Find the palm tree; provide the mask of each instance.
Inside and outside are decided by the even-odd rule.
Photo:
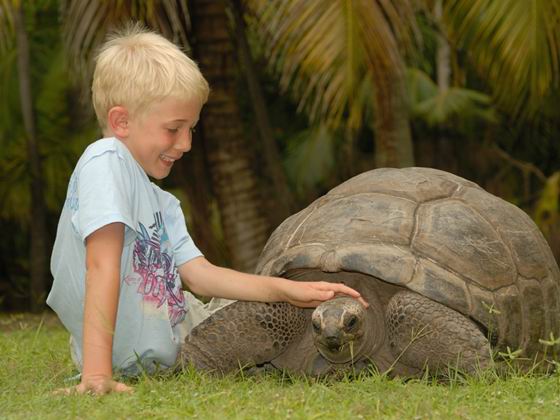
[[[266,171],[268,175],[268,183],[270,187],[266,189],[269,193],[269,204],[267,211],[273,226],[277,226],[285,219],[291,215],[295,209],[294,197],[289,187],[286,174],[281,163],[281,157],[272,128],[266,103],[247,36],[247,32],[244,17],[244,7],[241,0],[231,0],[229,9],[233,17],[233,24],[235,39],[235,47],[238,53],[240,63],[247,81],[247,85],[261,141]]]
[[[514,0],[448,0],[443,2],[443,10],[441,30],[453,44],[456,49],[464,52],[476,71],[488,86],[497,104],[514,118],[531,119],[537,118],[549,94],[558,89],[560,84],[560,0],[522,2]]]
[[[409,89],[412,97],[413,114],[425,120],[431,126],[449,126],[449,120],[464,122],[472,117],[489,120],[496,128],[497,116],[501,116],[512,131],[519,131],[523,123],[534,127],[550,124],[557,115],[548,104],[554,103],[553,93],[558,91],[560,79],[559,65],[560,55],[560,0],[527,3],[505,0],[478,0],[474,1],[452,0],[424,0],[423,17],[431,23],[432,31],[426,31],[428,37],[435,37],[436,43],[435,65],[437,85],[417,69],[410,71],[412,83]],[[430,156],[446,159],[441,168],[448,168],[454,156],[441,149]],[[438,145],[452,146],[453,141],[441,138]],[[488,95],[469,89],[469,85],[484,90]],[[461,69],[458,62],[467,62],[469,66]]]
[[[377,1],[307,0],[249,0],[248,4],[257,17],[255,29],[265,40],[271,60],[271,67],[279,73],[281,87],[292,92],[299,103],[300,109],[306,110],[312,122],[324,122],[333,130],[343,127],[353,133],[369,122],[365,120],[369,108],[373,108],[373,127],[375,132],[376,166],[411,166],[414,162],[405,93],[404,63],[401,54],[401,48],[412,45],[415,28],[414,11],[409,1],[389,2]]]
[[[4,21],[2,36],[3,40],[1,44],[15,46],[18,72],[20,114],[23,121],[26,155],[30,175],[31,215],[32,225],[30,232],[30,309],[34,312],[38,312],[43,308],[47,284],[48,237],[46,221],[46,207],[43,192],[41,161],[36,130],[36,116],[33,104],[34,100],[32,92],[29,37],[26,28],[25,15],[22,2],[3,1],[0,5],[0,16]],[[15,43],[11,43],[8,38],[15,37]]]
[[[256,31],[263,35],[272,60],[271,68],[279,73],[281,87],[292,92],[302,109],[308,113],[312,121],[325,121],[335,128],[345,124],[353,128],[363,124],[368,104],[373,103],[377,165],[408,164],[411,147],[407,126],[407,116],[402,93],[403,60],[398,45],[410,45],[411,29],[415,27],[412,6],[404,1],[282,0],[247,0],[257,17]],[[497,105],[513,117],[537,118],[549,93],[557,89],[560,82],[560,0],[524,2],[513,0],[441,0],[441,17],[432,15],[439,0],[424,0],[421,4],[439,32],[451,45],[453,54],[465,54],[487,87]],[[401,149],[401,158],[395,155]]]
[[[235,55],[230,35],[225,3],[200,0],[191,0],[190,5],[193,35],[197,40],[195,47],[195,55],[213,90],[211,97],[203,112],[202,126],[207,142],[206,148],[214,189],[222,216],[222,224],[226,241],[230,248],[233,266],[246,271],[252,270],[268,236],[270,228],[263,212],[262,199],[259,194],[259,185],[253,166],[254,157],[241,123],[241,118],[236,98],[235,71],[236,73]]]
[[[82,131],[76,130],[76,121],[83,119],[74,103],[74,92],[68,82],[64,58],[59,40],[59,28],[56,22],[58,10],[53,2],[38,2],[25,5],[25,10],[15,8],[15,3],[1,9],[0,16],[7,16],[3,11],[10,10],[9,16],[13,23],[11,40],[5,36],[0,61],[0,90],[4,96],[0,106],[0,220],[7,225],[8,232],[17,229],[20,235],[29,233],[30,239],[14,238],[13,244],[30,244],[30,253],[26,260],[10,257],[8,281],[12,289],[26,287],[31,309],[37,311],[43,308],[45,294],[48,286],[47,263],[51,239],[47,229],[47,219],[50,212],[58,214],[65,197],[67,183],[72,167],[83,148],[83,137],[91,136],[91,127],[82,127]],[[26,32],[26,27],[33,27],[33,31]],[[28,272],[28,278],[21,276],[23,272]],[[16,271],[22,272],[14,278]]]

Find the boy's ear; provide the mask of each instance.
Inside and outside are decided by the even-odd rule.
[[[108,113],[108,117],[107,122],[108,127],[115,136],[124,138],[128,137],[129,133],[129,114],[126,108],[121,106],[115,106],[110,109]]]

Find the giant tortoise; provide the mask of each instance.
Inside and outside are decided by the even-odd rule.
[[[427,370],[437,372],[451,366],[467,371],[486,366],[496,352],[509,352],[520,358],[542,358],[551,345],[540,340],[558,337],[560,332],[560,271],[549,247],[533,221],[519,208],[485,191],[474,183],[449,173],[427,168],[382,169],[363,173],[341,184],[280,225],[271,236],[260,257],[256,273],[294,279],[342,282],[360,291],[370,305],[367,309],[351,298],[338,297],[322,304],[314,310],[297,308],[285,303],[236,302],[222,309],[196,327],[184,342],[182,360],[203,369],[227,372],[246,366],[269,366],[314,375],[362,368],[371,364],[381,371],[389,371],[394,375],[418,375]]]

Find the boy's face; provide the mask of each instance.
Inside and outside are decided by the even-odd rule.
[[[201,109],[201,105],[195,100],[186,102],[175,98],[167,98],[153,105],[144,115],[135,117],[130,116],[128,120],[128,136],[121,139],[129,149],[135,159],[150,177],[157,179],[162,179],[168,176],[174,162],[191,149],[192,139],[192,131],[198,120]]]

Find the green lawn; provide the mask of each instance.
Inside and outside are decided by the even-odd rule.
[[[168,377],[144,378],[134,383],[135,393],[131,395],[115,394],[102,397],[82,396],[54,396],[51,391],[73,383],[68,381],[75,373],[68,352],[68,335],[51,316],[40,317],[1,315],[0,323],[0,418],[134,418],[140,415],[158,418],[298,418],[302,419],[323,418],[450,418],[560,418],[560,376],[514,376],[507,379],[498,379],[492,375],[487,379],[456,380],[444,385],[425,380],[411,381],[390,380],[379,376],[370,376],[351,381],[330,382],[288,378],[279,374],[245,378],[240,375],[218,379],[192,372]]]

